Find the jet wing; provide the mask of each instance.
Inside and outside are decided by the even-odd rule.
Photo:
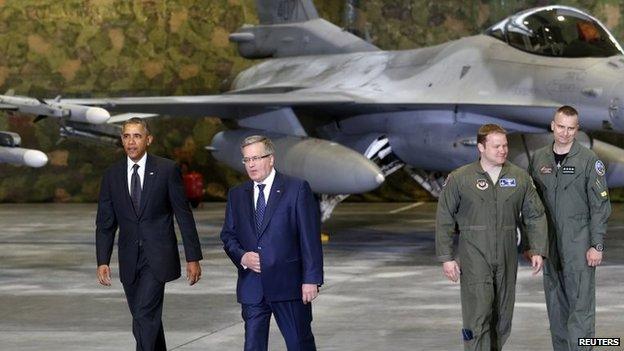
[[[271,111],[283,107],[309,106],[318,107],[326,107],[353,104],[355,100],[343,93],[325,92],[320,93],[314,92],[288,92],[290,93],[266,94],[234,94],[191,96],[128,97],[106,98],[92,98],[62,99],[61,102],[65,103],[82,105],[97,106],[116,112],[128,112],[190,116],[214,116],[225,119],[234,118],[243,118],[249,116]]]
[[[228,93],[220,95],[127,97],[62,99],[62,103],[93,106],[97,106],[119,114],[111,117],[108,123],[118,123],[132,117],[148,118],[158,115],[185,116],[212,116],[224,119],[241,119],[264,114],[284,108],[311,110],[339,118],[365,114],[403,111],[435,109],[466,110],[482,115],[491,116],[510,121],[515,120],[527,114],[527,108],[535,115],[550,114],[557,104],[547,100],[536,102],[505,100],[499,100],[484,104],[457,101],[453,103],[440,101],[433,101],[418,97],[410,99],[388,96],[381,99],[376,99],[363,95],[334,91],[312,91],[303,89],[284,93]],[[526,131],[521,128],[509,128],[513,130]],[[480,118],[478,123],[485,123]]]

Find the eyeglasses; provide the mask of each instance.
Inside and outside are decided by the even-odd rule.
[[[242,158],[242,162],[243,164],[247,164],[252,162],[256,162],[260,160],[268,157],[272,155],[273,154],[267,154],[263,156],[244,157]]]

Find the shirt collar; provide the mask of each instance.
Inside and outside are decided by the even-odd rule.
[[[477,160],[477,161],[473,163],[476,172],[483,175],[487,174],[487,170],[486,172],[481,165],[480,160]],[[509,162],[507,159],[503,164],[500,171],[499,178],[503,175],[505,174],[509,167]]]
[[[276,172],[274,168],[272,168],[271,171],[267,177],[261,182],[255,182],[254,180],[254,187],[257,187],[257,185],[262,184],[266,184],[265,189],[270,189],[274,180]]]
[[[574,139],[571,147],[567,154],[568,157],[570,157],[574,155],[579,152],[580,148],[580,146],[579,142],[575,139]],[[553,157],[554,159],[554,140],[552,144],[551,143],[551,148]]]
[[[145,170],[146,161],[147,157],[147,151],[138,162],[136,162],[136,164],[140,165],[139,170]],[[134,166],[135,162],[128,157],[127,158],[127,168],[130,170],[132,170],[133,164]]]

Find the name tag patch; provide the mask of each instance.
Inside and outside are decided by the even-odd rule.
[[[516,179],[514,178],[501,178],[499,181],[499,186],[502,187],[516,187]]]
[[[565,174],[574,174],[575,172],[575,166],[563,166],[562,169],[562,173]]]
[[[545,165],[540,168],[540,173],[545,174],[551,174],[553,170],[552,166]]]

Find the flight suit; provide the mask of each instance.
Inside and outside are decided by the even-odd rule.
[[[436,255],[441,262],[457,260],[461,271],[460,281],[463,324],[462,332],[465,350],[500,350],[510,334],[515,297],[515,288],[518,262],[517,255],[517,227],[523,222],[531,254],[547,256],[547,224],[542,204],[527,172],[508,162],[503,165],[498,181],[494,184],[478,161],[457,169],[449,175],[439,198],[436,219]],[[459,242],[456,253],[453,249],[453,238],[457,228],[459,232]]]
[[[552,144],[540,149],[533,155],[529,169],[537,187],[538,192],[546,208],[549,230],[549,258],[544,265],[544,288],[550,323],[551,336],[554,350],[586,350],[591,348],[577,346],[578,338],[593,337],[595,333],[595,267],[588,266],[586,254],[590,247],[597,244],[603,244],[603,237],[607,228],[607,220],[611,212],[611,208],[605,176],[605,166],[592,151],[574,141],[570,151],[563,161],[561,167],[556,167]]]

